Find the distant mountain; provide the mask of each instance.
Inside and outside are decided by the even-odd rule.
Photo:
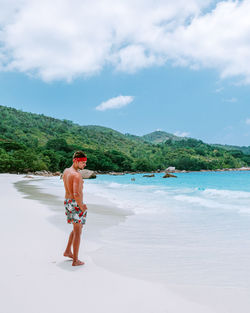
[[[216,144],[212,144],[212,146],[225,149],[226,150],[231,151],[238,150],[245,154],[250,155],[250,146],[242,146],[228,145]]]
[[[168,140],[178,141],[187,139],[185,138],[187,137],[180,137],[170,133],[163,131],[154,131],[154,132],[147,134],[141,137],[146,141],[156,144],[163,143]]]
[[[134,141],[138,143],[147,143],[149,142],[142,137],[144,136],[138,136],[127,133],[125,133],[125,136],[129,139]]]
[[[170,140],[174,142],[177,141],[181,141],[185,140],[186,141],[190,138],[186,137],[180,137],[170,133],[163,131],[155,131],[148,134],[138,137],[144,140],[153,144],[158,144],[168,142],[166,141]],[[212,147],[223,149],[229,151],[236,151],[234,150],[241,151],[243,154],[250,155],[250,146],[241,146],[231,145],[215,144],[211,144]],[[130,135],[132,139],[132,137],[134,135]],[[192,139],[198,141],[200,141],[196,139]]]

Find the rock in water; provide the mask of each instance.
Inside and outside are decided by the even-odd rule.
[[[60,176],[62,174],[58,171],[51,174],[54,176]]]
[[[155,175],[153,174],[147,174],[143,175],[143,177],[155,177]]]
[[[82,176],[83,179],[91,179],[96,178],[96,173],[94,171],[86,169],[82,170],[80,170],[80,172]]]
[[[45,170],[41,171],[35,171],[34,175],[35,175],[41,176],[50,177],[54,175],[52,173]]]
[[[168,178],[172,177],[177,178],[177,176],[167,173],[162,177],[164,178]]]

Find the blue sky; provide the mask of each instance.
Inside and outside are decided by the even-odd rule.
[[[81,125],[99,125],[110,127],[123,133],[143,135],[158,129],[203,140],[209,143],[216,143],[242,145],[250,145],[250,88],[249,49],[250,43],[247,36],[250,26],[247,22],[237,23],[238,29],[232,28],[232,32],[224,27],[235,20],[235,14],[239,15],[250,14],[249,1],[222,1],[216,6],[213,1],[192,0],[185,14],[180,15],[179,10],[183,5],[183,1],[176,1],[172,16],[168,16],[169,8],[159,6],[153,15],[150,1],[133,8],[132,13],[136,16],[144,9],[144,31],[138,31],[137,19],[132,20],[130,25],[122,24],[122,19],[126,20],[126,11],[120,14],[121,23],[112,25],[106,17],[114,14],[109,11],[100,13],[95,25],[89,25],[90,31],[86,32],[82,20],[77,24],[75,16],[79,4],[76,0],[71,13],[62,10],[60,18],[61,27],[56,29],[55,24],[56,16],[46,17],[47,29],[35,19],[33,28],[27,28],[35,13],[42,10],[28,1],[20,6],[18,11],[6,6],[6,15],[0,15],[0,24],[4,30],[0,35],[0,104],[35,113],[40,113],[62,119],[69,119]],[[43,1],[44,9],[51,6],[50,2]],[[8,23],[7,16],[12,16],[12,23]],[[162,21],[169,22],[163,29]],[[110,35],[116,30],[115,38]],[[97,110],[101,103],[103,110]],[[97,1],[95,10],[99,9]],[[120,2],[126,8],[127,4]],[[75,22],[69,23],[70,18]],[[64,0],[66,8],[68,2]],[[124,98],[113,99],[120,96]]]

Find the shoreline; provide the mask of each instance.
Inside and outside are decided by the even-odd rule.
[[[207,172],[218,172],[237,171],[250,171],[250,167],[243,167],[241,168],[226,168],[222,169],[206,170],[196,170],[198,171],[190,170],[178,170],[168,171],[164,170],[156,171],[142,172],[144,171],[130,172],[126,172],[128,171],[122,172],[100,172],[96,172],[98,176],[99,175],[118,175],[133,174],[131,175],[138,174],[147,174],[166,173],[182,173]]]
[[[98,171],[90,170],[97,175],[106,175],[117,176],[129,174],[131,175],[142,174],[147,174],[168,173],[192,173],[213,172],[222,172],[243,171],[250,171],[250,167],[242,167],[240,168],[227,168],[219,169],[207,170],[203,169],[199,170],[177,170],[179,169],[169,171],[165,170],[151,171],[138,171],[134,172],[130,171],[119,172],[109,171]],[[52,173],[54,172],[42,171],[38,171],[37,173],[35,172],[19,173],[21,172],[1,173],[0,174],[18,175],[25,175],[25,178],[46,177],[59,177],[63,174],[59,172]],[[83,178],[86,179],[96,179],[91,177],[92,178]]]
[[[54,214],[50,219],[50,222],[55,226],[61,229],[68,231],[70,226],[66,222],[65,216],[62,214],[62,210],[64,214],[64,207],[63,205],[64,199],[63,195],[51,194],[49,188],[45,188],[41,183],[45,181],[51,177],[35,177],[31,180],[24,179],[18,182],[14,183],[15,188],[24,195],[25,198],[37,201],[44,205],[48,206],[49,208]],[[88,217],[86,226],[87,230],[86,234],[84,236],[88,238],[94,236],[95,240],[99,236],[101,232],[107,228],[118,225],[120,223],[124,222],[127,216],[134,214],[129,211],[119,209],[111,202],[107,202],[107,200],[99,196],[94,195],[94,198],[90,195],[87,200],[88,204]],[[87,227],[90,222],[91,226]],[[36,183],[40,184],[38,187]]]

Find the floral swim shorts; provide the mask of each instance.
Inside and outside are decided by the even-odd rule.
[[[65,213],[67,217],[67,222],[70,223],[80,223],[84,225],[86,223],[87,211],[86,211],[83,213],[77,203],[76,200],[72,199],[65,199],[64,201],[65,209]]]

